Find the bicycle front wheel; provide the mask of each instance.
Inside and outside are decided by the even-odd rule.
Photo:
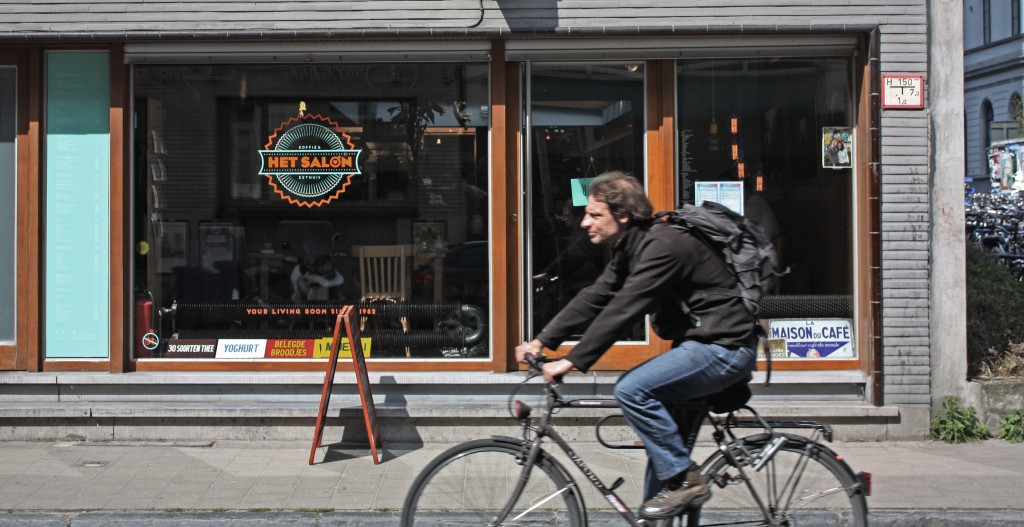
[[[837,526],[867,527],[868,510],[864,490],[849,466],[828,447],[802,436],[786,434],[787,443],[757,472],[751,465],[773,437],[768,434],[761,434],[740,439],[729,448],[753,486],[753,492],[743,481],[737,468],[731,464],[721,452],[714,453],[705,464],[703,469],[713,493],[711,500],[704,505],[702,511],[702,524],[710,520],[709,516],[717,516],[712,523],[734,525],[765,525],[765,515],[754,496],[757,496],[772,519],[780,526]]]
[[[557,461],[542,452],[532,469],[523,491],[517,496],[513,496],[517,483],[523,474],[525,456],[529,446],[511,440],[483,439],[460,444],[450,449],[431,462],[419,475],[410,489],[402,510],[401,523],[402,527],[451,526],[468,526],[479,527],[496,525],[495,520],[507,503],[514,501],[511,511],[498,526],[530,526],[534,525],[584,527],[586,523],[585,509],[576,485]]]

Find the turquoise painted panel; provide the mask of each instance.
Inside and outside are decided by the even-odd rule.
[[[44,286],[45,290],[44,349],[46,358],[109,358],[109,267],[109,209],[110,158],[109,113],[109,55],[105,52],[55,52],[47,54],[46,77],[46,132]]]
[[[15,224],[16,216],[16,127],[17,95],[16,90],[17,70],[13,67],[0,67],[0,343],[15,343],[16,308],[16,236]]]

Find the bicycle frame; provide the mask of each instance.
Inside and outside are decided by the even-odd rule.
[[[540,454],[544,438],[549,438],[555,442],[587,479],[625,520],[632,526],[644,526],[625,505],[614,491],[623,481],[621,477],[610,487],[605,484],[583,459],[555,429],[551,424],[551,419],[555,410],[562,408],[619,408],[619,403],[613,399],[580,399],[564,400],[553,386],[548,385],[545,390],[545,400],[544,410],[536,426],[531,428],[529,421],[529,409],[527,408],[524,415],[517,416],[524,421],[524,439],[528,438],[532,429],[534,437],[530,441],[530,447],[523,464],[523,472],[512,494],[513,497],[518,496],[523,490],[529,478],[530,472]],[[515,502],[514,497],[497,516],[496,524],[501,524],[509,514]],[[545,500],[534,505],[527,512],[538,507],[556,495],[552,495]]]

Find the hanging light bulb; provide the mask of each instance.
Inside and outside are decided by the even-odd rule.
[[[718,132],[718,126],[715,117],[715,78],[714,59],[711,62],[711,118],[709,130],[709,136],[707,140],[707,146],[709,151],[716,152],[721,148],[721,142],[717,136]]]
[[[442,144],[442,140],[439,136],[436,140],[436,144],[438,145]]]
[[[760,175],[756,177],[756,191],[761,192],[763,191],[763,181],[764,177]]]
[[[738,118],[734,113],[730,119],[730,133],[734,135],[738,133]]]
[[[739,157],[738,148],[739,148],[738,144],[733,143],[731,146],[731,159],[735,161],[739,159]]]
[[[737,164],[737,167],[738,179],[742,179],[741,180],[745,178],[745,163],[741,161]]]

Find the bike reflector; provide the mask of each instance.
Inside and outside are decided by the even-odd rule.
[[[857,478],[860,482],[866,496],[871,496],[871,490],[872,480],[871,473],[862,471],[857,473]]]

